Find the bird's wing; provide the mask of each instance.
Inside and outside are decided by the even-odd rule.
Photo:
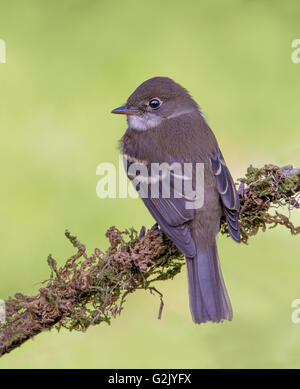
[[[223,205],[226,219],[231,237],[236,241],[239,242],[241,241],[240,235],[239,222],[238,223],[240,204],[238,194],[236,190],[234,182],[230,173],[223,158],[222,154],[218,148],[217,148],[211,156],[210,159],[212,169],[216,179],[218,191],[220,195]]]
[[[140,169],[139,174],[133,173],[130,168],[132,164],[127,162],[127,174],[133,183],[143,201],[151,214],[160,226],[162,230],[173,242],[182,253],[187,257],[194,257],[196,253],[196,248],[187,222],[194,218],[195,209],[187,209],[186,203],[196,200],[185,196],[182,189],[182,197],[178,199],[178,186],[176,186],[175,181],[179,177],[171,170],[162,168],[157,174],[153,173],[149,165],[145,165],[147,170],[145,175],[145,167]],[[163,193],[163,182],[169,183],[170,193],[166,198]],[[153,192],[151,184],[155,187],[156,194],[153,197]],[[164,181],[168,177],[167,173],[170,173],[169,181]],[[139,169],[135,166],[135,172]],[[160,185],[153,185],[158,182]],[[143,185],[143,190],[140,189]]]

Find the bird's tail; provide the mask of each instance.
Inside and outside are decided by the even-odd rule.
[[[191,259],[187,258],[187,265],[189,289],[190,309],[194,322],[198,324],[209,321],[216,322],[221,322],[224,320],[232,320],[232,309],[229,297],[225,286],[218,257],[217,248],[216,244],[209,247],[204,251],[198,249],[197,256]]]

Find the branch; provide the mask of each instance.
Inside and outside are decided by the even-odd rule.
[[[110,227],[106,234],[110,244],[109,248],[104,252],[97,248],[88,256],[85,245],[67,231],[64,235],[77,251],[63,266],[58,269],[56,261],[50,254],[47,259],[51,272],[49,280],[43,282],[44,285],[36,296],[26,296],[18,292],[5,302],[6,323],[0,324],[0,356],[8,353],[29,339],[44,331],[54,327],[59,329],[63,327],[72,330],[84,331],[91,326],[105,322],[110,324],[111,320],[121,313],[127,296],[137,290],[143,289],[160,296],[160,306],[158,318],[161,318],[163,307],[163,295],[153,286],[153,282],[171,279],[180,272],[185,262],[184,257],[167,237],[152,230],[146,231],[144,226],[139,234],[133,229],[120,231],[115,227]],[[285,206],[290,210],[299,207],[300,177],[300,169],[295,169],[291,166],[280,168],[274,165],[266,165],[260,169],[250,166],[244,178],[239,179],[238,191],[241,203],[240,222],[242,241],[247,244],[249,237],[268,227],[273,228],[279,224],[288,228],[293,235],[300,234],[300,227],[295,227],[288,217],[273,209]],[[229,235],[225,220],[221,219],[220,233]]]

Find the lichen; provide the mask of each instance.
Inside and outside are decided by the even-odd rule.
[[[290,218],[274,210],[277,208],[286,206],[290,209],[299,207],[299,184],[300,170],[291,167],[281,168],[275,165],[269,164],[260,169],[250,165],[247,170],[245,177],[237,179],[240,183],[238,190],[241,205],[239,218],[242,242],[247,244],[249,237],[257,234],[260,230],[265,231],[267,227],[274,228],[279,224],[286,227],[295,235],[300,233],[300,227],[295,227]],[[221,224],[221,233],[229,235],[227,224],[223,220]]]

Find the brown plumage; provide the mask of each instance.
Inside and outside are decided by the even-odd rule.
[[[216,245],[216,239],[219,229],[221,216],[225,214],[228,224],[229,230],[234,240],[240,242],[240,235],[238,223],[239,202],[234,183],[220,151],[215,137],[195,102],[186,90],[169,78],[161,77],[156,77],[142,83],[128,99],[126,106],[120,107],[112,112],[126,114],[128,119],[128,128],[121,141],[122,152],[127,156],[127,170],[132,165],[133,161],[142,161],[147,167],[149,175],[151,163],[185,163],[193,163],[192,179],[196,179],[195,163],[204,163],[204,205],[199,209],[186,209],[186,201],[172,196],[164,199],[161,192],[158,198],[142,198],[145,204],[162,229],[186,257],[187,263],[189,284],[190,306],[193,319],[196,323],[202,323],[208,321],[218,322],[232,319],[232,310],[223,279],[219,263]],[[134,179],[131,173],[128,178]]]

